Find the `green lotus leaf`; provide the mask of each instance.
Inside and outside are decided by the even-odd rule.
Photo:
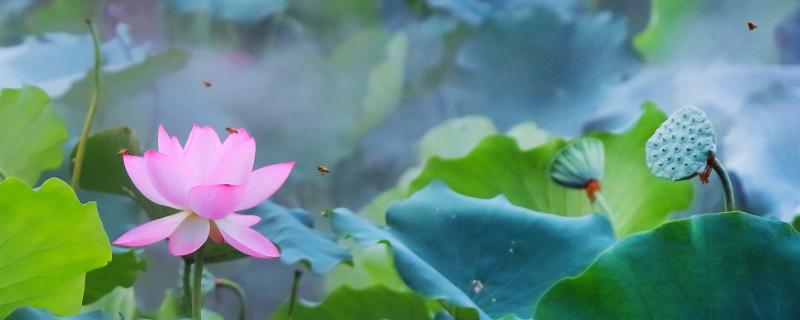
[[[800,275],[796,272],[800,267],[800,235],[789,224],[740,212],[698,215],[687,219],[669,222],[654,230],[627,237],[602,254],[580,275],[559,281],[546,292],[538,302],[534,318],[538,320],[563,319],[577,320],[586,319],[800,319]]]
[[[585,191],[572,190],[559,186],[549,176],[548,167],[557,152],[568,143],[562,139],[554,139],[533,149],[521,150],[515,139],[502,135],[494,135],[486,138],[465,157],[457,159],[443,159],[436,157],[429,159],[421,174],[410,185],[409,194],[421,189],[435,179],[442,179],[456,192],[468,196],[487,199],[504,194],[512,204],[536,211],[565,216],[583,216],[593,211]],[[603,194],[613,212],[610,219],[617,235],[622,236],[635,232],[652,229],[665,221],[671,212],[686,209],[691,203],[693,188],[691,182],[675,182],[659,179],[651,173],[645,161],[645,143],[667,117],[653,103],[644,103],[642,117],[631,127],[622,133],[598,132],[587,135],[603,142],[605,153],[605,175],[600,181]]]
[[[21,305],[47,309],[58,317],[79,313],[84,292],[85,274],[89,271],[105,266],[112,257],[111,248],[94,203],[80,204],[72,189],[64,182],[55,178],[47,180],[38,190],[31,190],[20,179],[8,178],[0,184],[0,237],[0,318],[7,316]]]
[[[438,180],[408,199],[391,206],[386,215],[387,227],[379,227],[355,215],[346,209],[338,209],[328,212],[333,230],[341,238],[350,236],[362,245],[372,245],[379,242],[391,244],[395,268],[408,287],[428,298],[440,300],[446,308],[459,319],[488,319],[514,313],[522,317],[530,317],[529,305],[553,283],[565,276],[577,274],[601,252],[615,242],[610,224],[605,217],[597,215],[572,218],[540,213],[511,205],[503,196],[488,200],[466,197],[452,191],[443,183]]]
[[[346,286],[339,287],[320,303],[313,303],[301,300],[295,304],[292,316],[288,316],[289,305],[286,303],[276,310],[271,320],[283,320],[287,319],[302,320],[315,320],[319,319],[334,320],[400,319],[411,319],[418,320],[431,319],[425,299],[413,291],[396,291],[380,285],[374,285],[363,289],[356,289]]]
[[[29,186],[33,186],[39,178],[40,174],[44,171],[58,168],[63,159],[62,144],[67,141],[68,136],[67,129],[56,114],[51,106],[49,98],[45,92],[35,86],[25,86],[21,89],[3,89],[0,93],[0,182],[12,176],[16,177]]]
[[[118,287],[129,288],[133,285],[139,272],[147,271],[147,263],[142,249],[137,250],[118,247],[112,247],[112,259],[106,266],[91,271],[86,274],[86,283],[82,305],[87,305],[95,302]]]

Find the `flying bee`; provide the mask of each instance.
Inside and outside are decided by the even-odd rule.
[[[210,81],[203,81],[203,85],[204,83],[205,87],[209,88],[207,87],[211,87],[211,85],[212,85]]]
[[[757,25],[751,22],[749,22],[747,23],[749,30],[753,30],[757,28]]]
[[[238,132],[238,130],[237,130],[232,127],[226,127],[226,131],[227,131],[231,134],[237,134]]]
[[[318,166],[317,170],[324,176],[326,173],[330,173],[329,169],[327,167],[323,166]]]
[[[130,150],[128,149],[124,149],[120,150],[117,154],[120,156],[130,155]]]

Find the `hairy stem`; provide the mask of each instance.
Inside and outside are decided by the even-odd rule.
[[[94,23],[89,18],[86,21],[90,28],[94,47],[94,83],[95,87],[92,95],[87,117],[78,144],[72,176],[70,185],[74,189],[78,188],[84,155],[85,154],[86,142],[90,133],[91,127],[100,93],[100,84],[99,77],[101,61],[98,31]]]
[[[239,320],[245,320],[248,307],[248,300],[247,295],[245,291],[241,286],[234,282],[230,280],[226,279],[216,279],[215,282],[216,286],[221,287],[226,287],[231,289],[235,292],[240,303],[240,313]]]
[[[296,303],[297,297],[298,286],[303,273],[301,270],[295,270],[294,275],[294,279],[290,298],[288,314],[289,319],[292,319],[292,315],[294,307]]]
[[[715,158],[713,168],[718,175],[721,181],[724,190],[725,200],[725,212],[736,211],[735,206],[734,193],[731,181],[727,172],[721,163],[718,158]]]
[[[196,319],[201,319],[201,309],[202,295],[201,290],[203,270],[204,258],[204,244],[195,252],[194,271],[193,277],[192,294],[192,317]]]
[[[183,285],[183,289],[184,315],[190,317],[192,312],[192,308],[191,273],[191,266],[193,262],[188,259],[184,259]]]
[[[612,217],[613,213],[610,207],[606,201],[605,200],[601,192],[597,190],[594,194],[595,198],[595,202],[596,209],[604,214],[608,217]]]

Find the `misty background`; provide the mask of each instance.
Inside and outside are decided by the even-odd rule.
[[[89,17],[98,24],[103,44],[102,97],[93,132],[117,126],[130,126],[144,149],[155,149],[158,124],[184,142],[194,124],[214,127],[222,137],[225,127],[244,127],[257,141],[256,167],[294,160],[297,164],[285,185],[270,199],[277,204],[317,213],[327,208],[346,207],[358,211],[384,191],[395,187],[405,171],[420,164],[420,141],[428,130],[448,120],[473,115],[485,117],[500,133],[528,120],[554,135],[573,137],[595,130],[620,130],[639,117],[641,103],[650,99],[668,114],[689,103],[704,110],[716,128],[719,157],[732,173],[741,210],[790,222],[800,209],[800,67],[800,1],[790,0],[281,0],[0,0],[0,88],[18,88],[28,83],[45,89],[70,131],[70,141],[63,146],[67,155],[79,138],[93,86],[87,76],[93,64],[92,42],[84,20]],[[233,279],[247,289],[253,303],[249,319],[265,319],[289,294],[294,269],[306,269],[302,264],[287,266],[277,260],[241,259],[207,266],[216,276]],[[157,310],[166,289],[175,287],[181,263],[161,243],[147,248],[150,266],[135,285],[139,308]],[[127,197],[80,191],[81,201],[95,201],[111,239],[147,219]],[[695,206],[677,216],[721,210],[722,202],[718,184],[698,186]],[[328,289],[323,278],[306,271],[299,294],[306,300],[319,300]],[[230,319],[239,312],[229,293],[213,293],[206,306]],[[66,166],[41,177],[68,177]],[[316,166],[327,166],[332,172],[321,177]],[[758,26],[749,31],[747,22]]]

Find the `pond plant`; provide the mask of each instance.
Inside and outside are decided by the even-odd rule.
[[[258,282],[256,290],[278,292],[283,299],[267,318],[277,320],[394,320],[759,319],[800,320],[800,235],[791,224],[735,209],[734,186],[722,160],[736,173],[731,157],[717,153],[717,137],[709,115],[690,104],[667,116],[654,102],[643,102],[636,117],[616,131],[586,129],[584,134],[566,137],[508,115],[449,117],[419,138],[419,159],[394,184],[363,207],[287,208],[269,199],[283,192],[314,198],[322,189],[291,185],[294,175],[341,181],[361,173],[340,163],[367,163],[368,157],[294,166],[304,160],[265,161],[269,148],[256,148],[256,127],[208,127],[191,112],[180,115],[202,125],[177,128],[155,122],[151,130],[139,131],[123,125],[92,132],[103,106],[105,86],[120,78],[103,77],[100,37],[93,21],[87,19],[94,51],[93,70],[66,95],[87,88],[86,113],[80,112],[80,128],[69,130],[46,90],[33,85],[0,90],[0,320],[224,319],[209,302],[212,292],[230,290],[238,320],[253,319],[252,306],[264,305],[243,282],[214,276],[210,265],[237,260],[258,266],[246,279],[260,278],[275,271],[256,263],[265,258],[291,266],[294,277],[285,281],[285,290]],[[273,130],[262,141],[290,147],[340,139],[335,147],[356,154],[356,142],[386,123],[415,124],[386,118],[404,98],[406,82],[437,83],[437,89],[415,87],[422,106],[434,99],[448,113],[447,95],[460,92],[469,106],[518,106],[515,94],[531,89],[516,82],[564,60],[535,52],[526,59],[509,59],[492,44],[506,36],[527,52],[543,46],[528,42],[514,22],[572,39],[552,46],[573,62],[564,78],[605,78],[605,68],[583,64],[580,54],[598,53],[605,67],[617,69],[634,58],[612,59],[604,55],[628,49],[623,35],[598,40],[595,28],[626,35],[625,25],[604,12],[567,21],[571,9],[547,0],[536,10],[509,15],[501,2],[422,1],[403,14],[426,14],[425,23],[390,35],[377,27],[351,35],[328,24],[315,32],[345,42],[328,57],[314,57],[312,65],[333,72],[353,71],[341,83],[363,76],[365,89],[353,100],[345,86],[328,78],[319,86],[345,92],[320,101],[359,107],[317,115],[326,119],[352,110],[353,118],[322,121],[324,125],[350,128],[346,134],[322,137],[315,122],[291,133],[313,135],[307,142]],[[157,310],[149,310],[138,303],[135,286],[156,258],[175,263],[177,276]],[[558,107],[584,103],[576,92],[600,90],[587,83],[551,85],[551,77],[545,76],[529,100]],[[664,26],[645,29],[635,44],[646,59],[662,59]],[[463,43],[464,51],[433,47],[439,62],[406,55],[409,47],[436,38]],[[288,10],[264,26],[314,36],[309,23],[291,15],[303,6]],[[721,183],[724,202],[695,196],[695,188],[707,188],[714,171]],[[239,7],[224,18],[251,22],[272,14]],[[442,80],[419,67],[449,62],[462,67],[442,70]],[[204,91],[226,87],[225,81],[205,80],[195,83]],[[304,299],[302,282],[310,280],[317,290],[314,302]],[[692,212],[692,202],[711,203],[722,212]],[[341,7],[325,3],[320,11],[339,11],[364,6],[350,1]],[[171,255],[149,257],[144,251],[163,244]],[[521,72],[498,62],[507,60],[531,62]],[[657,11],[679,15],[669,3],[660,0]],[[360,190],[332,187],[330,194],[347,196]],[[189,10],[177,1],[165,2],[177,14]],[[184,144],[164,128],[173,132],[190,132]],[[176,37],[199,30],[174,26]],[[494,70],[503,76],[485,77],[476,71]],[[557,126],[576,126],[570,119],[559,119]],[[739,198],[739,209],[750,211],[745,198]],[[158,148],[142,147],[148,136]],[[611,48],[598,48],[603,41],[615,43]],[[270,46],[284,40],[269,36]],[[98,201],[81,201],[88,194]],[[662,17],[667,25],[676,17]]]

